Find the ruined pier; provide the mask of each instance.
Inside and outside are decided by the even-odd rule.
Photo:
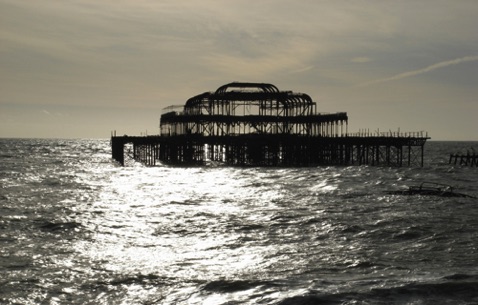
[[[478,167],[478,153],[477,155],[473,149],[472,153],[469,152],[469,150],[466,154],[460,153],[450,154],[449,163],[450,164],[458,165],[463,166]]]
[[[272,84],[254,83],[230,83],[219,88],[214,92],[208,92],[192,97],[182,106],[172,106],[165,108],[160,121],[160,134],[156,136],[111,136],[112,157],[122,165],[129,159],[153,166],[159,163],[175,165],[202,165],[210,163],[238,166],[304,166],[327,165],[372,165],[395,166],[423,166],[424,145],[429,137],[422,132],[399,133],[390,132],[373,134],[363,133],[348,134],[348,117],[345,112],[333,113],[317,113],[316,103],[306,94],[280,90]]]

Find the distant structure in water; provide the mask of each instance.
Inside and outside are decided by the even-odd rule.
[[[458,165],[463,166],[478,167],[478,153],[477,155],[474,149],[475,148],[471,148],[471,154],[469,149],[466,154],[462,153],[460,153],[450,154],[449,163],[450,164]]]
[[[421,132],[402,133],[398,132],[374,133],[363,132],[348,134],[348,114],[344,112],[328,114],[317,112],[316,103],[306,94],[280,90],[272,84],[234,82],[220,87],[214,92],[206,92],[190,98],[183,106],[170,106],[164,109],[160,122],[160,135],[152,136],[120,136],[112,135],[112,157],[124,166],[125,156],[148,165],[164,164],[179,165],[202,165],[208,162],[236,166],[304,166],[327,165],[373,165],[396,166],[423,166],[423,147],[429,137]]]

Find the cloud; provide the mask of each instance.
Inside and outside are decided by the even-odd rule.
[[[237,45],[248,52],[231,52],[227,51],[217,52],[205,55],[202,59],[208,68],[224,75],[232,75],[243,80],[247,80],[254,79],[259,81],[262,79],[270,79],[276,75],[286,73],[299,73],[315,68],[310,63],[313,59],[317,51],[314,44],[302,39],[295,39],[275,41],[269,40],[265,38],[269,43],[260,43],[246,39],[236,41]]]
[[[314,65],[310,65],[302,68],[296,69],[298,70],[291,71],[292,74],[301,73],[314,69],[315,67]]]
[[[441,62],[428,66],[424,68],[405,72],[389,77],[375,80],[357,85],[357,87],[363,87],[386,82],[393,81],[426,73],[442,68],[467,62],[478,61],[478,56],[466,56],[464,57],[458,58],[451,60]]]
[[[366,63],[371,61],[372,60],[368,57],[354,57],[356,58],[352,58],[351,61],[353,63]]]
[[[449,102],[451,96],[466,102],[466,107],[476,107],[476,53],[478,42],[476,34],[478,7],[474,1],[435,0],[432,5],[427,1],[416,2],[359,0],[351,2],[333,1],[254,0],[232,1],[122,0],[40,1],[0,0],[0,108],[0,116],[5,117],[4,105],[23,111],[34,107],[36,115],[33,119],[48,119],[55,122],[82,115],[70,110],[76,107],[105,107],[98,110],[109,118],[111,109],[153,109],[147,115],[171,104],[182,104],[188,97],[231,81],[264,81],[319,97],[327,111],[348,110],[354,118],[353,123],[360,119],[355,113],[367,108],[349,101],[388,101],[419,97],[425,103]],[[427,79],[427,83],[403,82],[404,95],[371,85],[412,77],[456,64],[456,78]],[[347,90],[356,85],[369,86],[374,90]],[[137,120],[138,130],[143,130],[146,119]],[[434,64],[433,58],[452,59]],[[95,129],[102,135],[101,126]]]

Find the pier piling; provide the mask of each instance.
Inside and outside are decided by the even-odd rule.
[[[473,150],[473,153],[467,152],[467,154],[457,154],[459,153],[454,154],[450,154],[449,160],[449,164],[451,164],[463,166],[478,167],[478,156]]]

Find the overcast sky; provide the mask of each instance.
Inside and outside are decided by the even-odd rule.
[[[188,98],[233,81],[262,82],[275,84],[279,89],[310,94],[321,112],[348,112],[350,132],[365,129],[376,130],[427,131],[433,140],[478,140],[478,0],[327,1],[315,0],[201,0],[193,1],[171,0],[94,0],[62,1],[0,0],[0,137],[108,138],[112,130],[128,135],[157,134],[162,107],[184,104]]]

